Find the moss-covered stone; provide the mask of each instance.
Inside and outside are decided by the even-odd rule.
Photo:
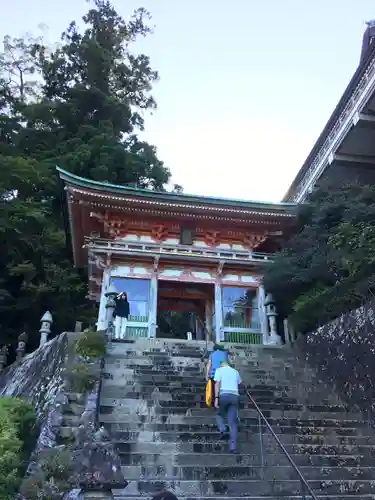
[[[106,353],[106,346],[105,331],[95,331],[91,329],[86,329],[76,343],[75,350],[78,355],[87,358],[94,358],[103,357]]]

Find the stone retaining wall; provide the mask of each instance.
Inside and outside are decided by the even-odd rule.
[[[44,419],[50,406],[54,404],[55,397],[60,391],[63,384],[63,373],[68,353],[68,334],[62,334],[26,356],[21,360],[13,363],[0,374],[0,396],[4,396],[23,397],[28,399],[36,409],[39,421]]]
[[[346,314],[308,334],[299,338],[296,346],[300,353],[307,362],[317,370],[320,376],[327,383],[334,386],[341,398],[351,405],[363,411],[369,416],[375,413],[375,299],[361,307]]]
[[[15,362],[0,374],[0,396],[22,397],[28,399],[36,409],[40,430],[35,449],[30,458],[28,475],[38,474],[39,459],[46,450],[66,448],[60,441],[68,430],[73,438],[71,443],[72,463],[72,482],[75,486],[68,496],[69,500],[81,498],[81,494],[89,490],[108,492],[112,488],[119,487],[124,488],[127,484],[122,475],[120,460],[108,435],[98,428],[97,414],[101,384],[99,380],[88,394],[72,393],[66,378],[65,369],[69,363],[85,362],[75,354],[73,346],[76,335],[64,333],[39,348],[19,361]],[[71,426],[67,425],[66,418],[73,416],[74,422]],[[26,500],[21,494],[18,498]],[[92,363],[100,363],[99,359]]]

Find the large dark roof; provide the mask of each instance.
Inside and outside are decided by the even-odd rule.
[[[366,71],[369,64],[375,55],[375,43],[372,43],[369,47],[366,53],[362,54],[360,63],[357,69],[351,79],[343,94],[320,135],[308,156],[292,183],[287,192],[283,198],[284,203],[288,199],[293,195],[319,150],[328,136],[331,130],[334,126],[353,91],[359,83],[362,77]]]

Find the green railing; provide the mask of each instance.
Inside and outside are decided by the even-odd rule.
[[[140,316],[130,315],[128,318],[128,322],[146,323],[148,322],[148,316]]]
[[[127,326],[125,336],[126,339],[131,340],[135,340],[139,338],[147,338],[148,336],[148,327]]]
[[[135,340],[139,338],[148,338],[148,316],[143,316],[129,315],[128,322],[125,335],[125,338],[129,340]]]
[[[260,323],[257,318],[253,318],[253,319],[248,321],[241,318],[224,318],[224,327],[232,328],[249,329],[253,329],[255,330],[260,329]]]
[[[224,342],[237,343],[252,345],[258,345],[262,344],[262,334],[257,332],[224,332]]]

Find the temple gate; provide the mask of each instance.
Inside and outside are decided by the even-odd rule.
[[[58,169],[60,177],[64,183],[67,200],[68,215],[75,265],[81,267],[88,264],[89,282],[89,297],[98,303],[98,329],[106,329],[109,321],[107,303],[109,295],[125,291],[129,297],[130,311],[126,332],[126,338],[152,337],[208,339],[217,341],[257,344],[270,344],[269,327],[265,307],[265,292],[262,282],[262,270],[272,259],[272,254],[279,249],[283,239],[293,227],[295,221],[294,204],[274,204],[194,196],[114,185],[87,180]]]

